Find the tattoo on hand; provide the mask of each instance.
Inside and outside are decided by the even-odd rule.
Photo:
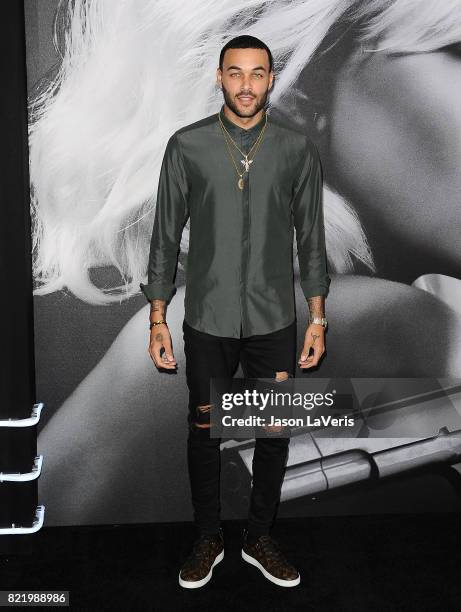
[[[162,334],[161,333],[157,333],[159,334],[156,334],[155,339],[156,341],[161,342],[162,342],[163,338]]]
[[[321,337],[317,334],[311,333],[312,339],[313,337],[313,342],[315,342],[317,338]]]

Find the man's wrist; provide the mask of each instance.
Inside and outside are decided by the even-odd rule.
[[[326,318],[322,316],[323,317],[313,316],[309,316],[309,324],[314,324],[319,325],[326,329],[328,323]]]
[[[166,304],[165,300],[155,299],[151,301],[151,305],[149,321],[150,319],[150,329],[152,329],[153,325],[161,322],[166,323],[165,318],[165,314]]]
[[[308,305],[309,319],[310,323],[314,319],[325,327],[325,321],[326,323],[325,314],[325,298],[322,294],[317,296],[311,296],[307,298]]]
[[[161,320],[155,321],[150,321],[149,328],[151,330],[155,327],[157,327],[161,325],[167,325],[167,324],[166,320],[162,319]]]

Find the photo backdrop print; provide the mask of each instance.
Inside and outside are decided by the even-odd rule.
[[[275,83],[267,112],[308,134],[319,150],[324,174],[324,204],[328,262],[332,280],[325,311],[329,322],[325,356],[316,372],[297,375],[330,378],[419,378],[444,388],[442,381],[461,377],[461,248],[459,226],[461,97],[461,2],[324,0],[263,1],[223,0],[211,11],[209,2],[77,0],[25,0],[29,111],[30,180],[32,226],[37,397],[44,405],[37,449],[45,458],[39,488],[48,526],[192,520],[186,463],[187,397],[182,331],[189,226],[183,232],[176,279],[177,292],[167,311],[178,367],[177,375],[159,373],[147,353],[149,306],[138,285],[147,280],[147,264],[161,161],[167,141],[177,129],[219,111],[222,94],[214,81],[220,50],[227,40],[244,32],[264,40],[274,55]],[[431,472],[387,480],[370,491],[360,488],[315,499],[306,494],[281,503],[279,516],[459,509],[458,495],[444,474]],[[223,519],[244,517],[249,474],[242,463],[237,476],[242,491],[236,502],[230,491],[236,448],[223,447]],[[299,351],[308,316],[293,244]],[[397,443],[385,433],[390,422],[381,424],[390,449]]]

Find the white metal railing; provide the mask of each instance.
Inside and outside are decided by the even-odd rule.
[[[0,482],[21,482],[30,481],[36,479],[40,476],[44,456],[40,455],[35,458],[30,472],[20,473],[8,473],[0,472]]]
[[[36,425],[39,421],[44,404],[41,402],[34,405],[32,409],[31,416],[24,419],[0,419],[0,427],[28,427]]]
[[[0,535],[17,534],[27,534],[34,533],[40,530],[43,525],[44,519],[45,507],[44,505],[40,505],[36,507],[35,517],[33,521],[31,526],[17,526],[16,524],[12,523],[11,527],[4,527],[0,528]]]
[[[13,522],[10,527],[0,527],[0,535],[12,535],[29,534],[34,533],[40,530],[44,523],[45,505],[40,505],[36,507],[34,520],[30,526],[17,525]],[[13,473],[0,472],[0,484],[6,482],[25,482],[35,480],[40,476],[43,462],[43,456],[39,455],[34,458],[33,464],[30,472],[20,473],[21,472]],[[0,427],[19,428],[32,427],[38,424],[44,404],[40,402],[33,405],[30,417],[19,419],[0,419]]]

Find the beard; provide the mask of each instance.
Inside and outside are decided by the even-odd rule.
[[[263,94],[258,98],[251,93],[247,94],[254,97],[256,103],[247,108],[239,108],[236,104],[235,100],[235,96],[231,95],[229,91],[221,83],[224,98],[226,105],[231,109],[233,113],[242,118],[252,117],[257,114],[260,110],[264,108],[267,102],[268,97],[269,93],[269,89]],[[241,91],[238,95],[242,95]]]

